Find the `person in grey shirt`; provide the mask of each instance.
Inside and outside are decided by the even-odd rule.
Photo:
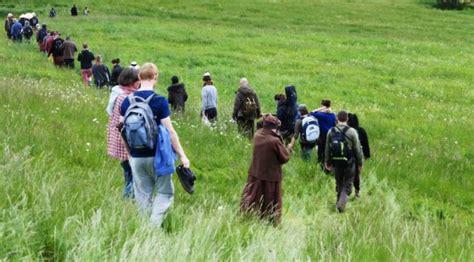
[[[325,154],[325,167],[329,170],[335,169],[334,170],[336,181],[337,200],[336,207],[340,213],[344,212],[348,197],[351,193],[356,167],[361,173],[363,164],[363,155],[357,131],[347,125],[348,117],[348,113],[344,111],[340,111],[337,115],[337,125],[329,130],[326,141]],[[347,145],[351,152],[352,157],[347,160],[346,164],[343,165],[332,163],[336,160],[331,161],[331,143],[334,143],[333,138],[340,135],[341,132]]]
[[[217,101],[218,97],[216,88],[213,84],[211,77],[209,73],[205,73],[203,76],[203,85],[201,93],[202,101],[202,107],[201,116],[203,113],[206,118],[207,118],[209,122],[214,123],[217,119]]]

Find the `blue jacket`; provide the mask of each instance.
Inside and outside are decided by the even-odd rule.
[[[17,38],[21,36],[21,31],[23,27],[22,27],[21,23],[17,22],[16,23],[15,22],[11,28],[11,35]]]
[[[176,156],[173,150],[171,143],[171,138],[168,129],[162,125],[159,125],[158,144],[156,149],[156,153],[154,161],[154,167],[156,176],[164,176],[173,174],[175,171],[175,164]]]
[[[336,125],[336,117],[334,113],[314,112],[310,114],[315,117],[318,121],[320,129],[320,136],[326,137],[327,134],[330,129]]]

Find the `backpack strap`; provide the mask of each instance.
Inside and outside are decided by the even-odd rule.
[[[344,126],[342,130],[340,129],[336,126],[333,128],[335,128],[341,132],[345,138],[346,138],[351,141],[352,145],[353,148],[355,145],[352,139],[350,138],[345,134],[350,128],[349,126]],[[355,150],[356,149],[352,148],[353,153],[352,153],[354,158],[357,160],[357,154],[356,156]]]

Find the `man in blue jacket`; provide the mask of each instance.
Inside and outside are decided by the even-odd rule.
[[[318,121],[320,130],[320,135],[317,142],[318,148],[318,162],[323,170],[327,173],[329,172],[324,166],[324,158],[327,134],[330,129],[336,125],[336,116],[331,110],[331,100],[321,100],[321,107],[311,112],[311,115],[315,117]]]
[[[21,42],[22,40],[22,30],[23,26],[15,19],[14,18],[14,23],[12,27],[11,28],[11,32],[12,40],[16,41],[17,42]]]

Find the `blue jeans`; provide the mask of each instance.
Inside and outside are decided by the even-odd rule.
[[[126,161],[121,161],[120,163],[124,171],[124,189],[123,196],[126,198],[134,198],[133,183],[132,170],[128,160],[124,160]]]
[[[130,164],[132,171],[134,183],[135,197],[137,203],[142,214],[148,215],[151,211],[150,222],[155,225],[160,226],[163,222],[167,211],[173,203],[174,195],[174,188],[171,175],[156,177],[154,169],[154,157],[135,158],[133,156],[130,160]],[[157,194],[153,198],[153,193],[156,187]]]
[[[300,143],[301,152],[302,158],[303,160],[307,161],[311,159],[312,152],[315,146],[315,144],[302,144]]]

